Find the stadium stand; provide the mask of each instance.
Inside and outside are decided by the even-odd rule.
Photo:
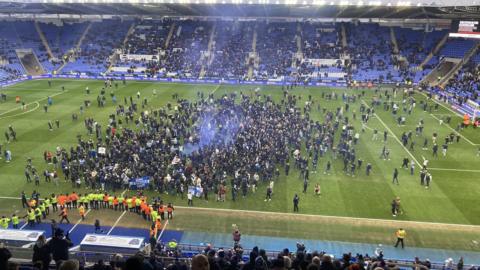
[[[422,68],[418,68],[445,35],[447,30],[434,30],[428,33],[422,30],[400,27],[393,27],[399,52],[395,54],[390,34],[390,27],[372,23],[362,23],[274,22],[207,21],[168,19],[156,20],[124,21],[110,19],[93,23],[82,43],[78,44],[88,26],[88,22],[73,23],[69,22],[46,23],[37,22],[49,45],[54,58],[50,59],[46,49],[35,29],[33,21],[9,22],[2,23],[2,56],[4,60],[2,79],[13,78],[26,73],[13,48],[23,48],[32,49],[45,71],[49,73],[58,71],[65,59],[66,63],[60,72],[64,74],[102,74],[109,71],[111,75],[130,75],[187,78],[234,79],[259,81],[272,80],[293,80],[307,82],[320,82],[349,81],[383,83],[398,83],[408,79],[417,83],[425,76],[445,57],[462,58],[476,43],[470,40],[458,39],[448,39],[444,45]],[[347,47],[343,49],[341,29],[342,24],[346,30]],[[115,50],[119,50],[113,69],[109,70]],[[122,45],[129,28],[133,22],[136,26]],[[249,78],[249,68],[253,72]]]
[[[117,20],[103,20],[105,21],[93,23],[78,51],[69,62],[62,70],[65,73],[77,73],[98,74],[106,72],[110,63],[109,57],[113,54],[113,50],[119,47],[127,33],[130,23]]]
[[[199,77],[202,64],[201,62],[203,53],[207,51],[208,37],[212,27],[212,23],[198,21],[186,20],[178,22],[175,32],[165,51],[165,59],[163,63],[166,74],[183,78],[195,78]]]
[[[15,48],[20,48],[20,43],[17,37],[15,30],[12,26],[13,22],[4,22],[0,24],[0,57],[2,58],[3,64],[1,67],[2,71],[2,80],[7,80],[15,78],[20,76],[25,73],[25,72],[15,52]]]
[[[248,22],[223,22],[217,26],[217,37],[214,45],[212,57],[213,58],[207,66],[206,77],[211,78],[217,78],[244,79],[248,71],[247,60],[248,54],[251,50],[253,35],[254,23]]]
[[[296,24],[292,23],[259,23],[257,26],[257,40],[256,51],[258,52],[259,60],[258,68],[254,68],[254,80],[267,80],[270,78],[276,78],[289,75],[291,71],[292,58],[297,49],[295,38],[296,28]]]
[[[389,28],[381,26],[377,24],[347,24],[348,42],[348,51],[351,57],[351,79],[357,81],[371,81],[379,83],[390,81],[397,82],[402,80],[397,67],[392,59],[392,47],[390,37]]]

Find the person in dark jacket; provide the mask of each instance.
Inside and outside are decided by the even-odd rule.
[[[57,229],[53,237],[47,244],[48,248],[49,248],[52,255],[53,259],[58,267],[62,262],[69,259],[69,248],[73,246],[73,242],[69,239],[68,234],[65,237],[61,229]]]
[[[47,245],[46,240],[44,235],[40,235],[33,248],[33,254],[32,261],[34,265],[37,264],[41,263],[41,270],[48,270],[51,259],[49,246]]]
[[[4,243],[0,243],[0,269],[7,269],[8,263],[8,261],[12,256],[11,252],[5,247]]]

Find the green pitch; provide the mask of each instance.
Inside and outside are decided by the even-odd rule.
[[[302,194],[303,185],[299,171],[292,169],[288,178],[283,173],[275,184],[272,202],[264,202],[266,186],[262,184],[256,193],[232,202],[228,192],[226,203],[216,202],[212,193],[208,202],[198,199],[194,201],[195,207],[232,209],[286,213],[292,213],[292,199],[295,193],[300,194],[300,214],[318,215],[381,219],[386,221],[317,219],[307,216],[294,218],[290,215],[265,215],[254,212],[236,212],[219,219],[210,219],[207,214],[201,216],[193,209],[178,209],[178,217],[174,229],[224,231],[229,233],[232,223],[245,224],[243,233],[364,242],[374,242],[388,241],[398,224],[410,229],[413,245],[478,250],[477,246],[471,244],[472,240],[480,240],[478,227],[451,226],[444,228],[433,223],[446,223],[480,225],[480,167],[480,157],[476,155],[480,144],[480,130],[462,130],[460,142],[451,144],[446,157],[439,152],[439,158],[433,158],[431,148],[422,151],[423,136],[415,137],[416,144],[414,152],[404,148],[398,140],[403,132],[415,131],[415,127],[422,118],[425,123],[424,135],[431,141],[432,133],[437,132],[440,147],[444,137],[454,131],[461,118],[442,106],[431,112],[425,112],[418,105],[411,115],[407,115],[406,126],[398,126],[390,111],[385,112],[382,107],[376,108],[377,117],[370,119],[365,133],[361,133],[356,156],[364,161],[362,167],[353,178],[342,171],[343,163],[340,159],[333,160],[331,154],[319,159],[317,173],[311,173],[308,194]],[[124,87],[120,82],[118,89],[106,90],[107,104],[103,109],[96,106],[96,98],[103,85],[103,81],[69,80],[53,80],[51,88],[44,79],[19,84],[0,90],[9,96],[7,102],[0,102],[0,125],[2,149],[9,149],[13,156],[12,162],[6,163],[4,159],[0,160],[0,215],[10,215],[20,207],[18,201],[5,197],[18,197],[23,190],[29,195],[35,189],[43,195],[73,191],[70,182],[62,182],[58,187],[44,182],[41,172],[51,166],[43,161],[43,152],[47,150],[54,152],[57,146],[68,148],[77,144],[77,135],[88,138],[83,119],[91,116],[105,127],[109,115],[115,112],[115,106],[110,99],[109,92],[114,90],[118,104],[123,104],[124,97],[136,99],[136,94],[139,90],[142,98],[148,98],[148,105],[144,110],[161,107],[173,102],[172,93],[178,93],[181,99],[197,100],[197,92],[212,93],[218,96],[234,91],[252,94],[256,86],[195,85],[185,84],[162,84],[146,82],[128,82]],[[343,105],[341,94],[345,92],[351,95],[355,90],[323,88],[298,88],[290,92],[302,96],[301,107],[310,94],[315,102],[319,102],[322,109],[333,110]],[[421,164],[424,158],[429,159],[429,167],[433,177],[430,189],[426,189],[420,185],[418,163],[413,176],[406,170],[400,168],[404,156]],[[41,176],[41,183],[39,187],[26,183],[24,173],[27,157],[31,157]],[[280,100],[283,94],[280,87],[263,86],[258,93]],[[390,212],[390,201],[400,195],[404,214],[394,218]],[[383,145],[383,133],[386,129],[389,133],[387,145],[391,152],[391,160],[386,161],[379,158]],[[6,143],[3,135],[10,124],[16,129],[18,141]],[[361,130],[361,124],[352,120],[352,112],[356,111],[359,120],[359,108],[362,101],[358,100],[350,106],[348,115],[357,130]],[[176,196],[162,195],[163,201],[170,201],[179,206],[186,206],[187,201]],[[322,98],[322,93],[333,92],[339,94],[338,100],[328,101]],[[324,114],[314,107],[310,116],[314,119],[322,121]],[[400,185],[391,184],[394,167],[398,168]],[[331,160],[333,167],[330,175],[322,174],[327,160]],[[53,97],[53,104],[46,113],[42,110],[48,96]],[[60,120],[60,128],[49,131],[47,122]],[[451,125],[440,125],[438,118],[452,116]],[[362,100],[369,104],[374,94],[372,90],[367,90]],[[80,115],[80,106],[88,99],[93,104]],[[321,184],[322,196],[315,196],[313,190],[315,183]],[[19,96],[27,105],[23,111],[15,101],[15,96]],[[366,177],[364,168],[367,163],[372,163],[373,173]],[[379,140],[372,141],[373,128],[379,130]],[[430,104],[422,94],[416,94],[417,106],[422,99]],[[398,221],[419,221],[432,223],[394,223]],[[322,227],[328,234],[318,234],[317,225]],[[72,113],[79,114],[79,120],[72,121]],[[187,222],[195,213],[197,222]],[[89,96],[85,91],[87,85],[91,92]],[[401,93],[396,100],[401,103]],[[105,218],[116,220],[108,214]]]

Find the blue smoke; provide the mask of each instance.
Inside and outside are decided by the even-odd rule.
[[[209,110],[205,110],[205,113],[196,121],[194,131],[193,131],[195,139],[194,143],[186,143],[183,148],[183,152],[186,156],[205,147],[215,146],[219,148],[227,146],[235,142],[236,136],[240,130],[242,119],[242,113],[234,108],[213,108]]]

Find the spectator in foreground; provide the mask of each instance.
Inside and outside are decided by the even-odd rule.
[[[62,262],[59,268],[59,270],[79,270],[80,266],[78,261],[76,260],[67,260]]]
[[[48,270],[51,259],[49,246],[47,245],[46,240],[44,235],[40,235],[33,248],[33,254],[32,261],[34,265],[38,265],[41,270]]]
[[[201,254],[198,254],[192,258],[192,270],[209,270],[210,268],[209,262],[207,257],[205,255]]]
[[[0,243],[0,269],[7,269],[8,264],[8,260],[10,259],[12,255],[10,251],[7,248],[4,243]]]
[[[72,242],[69,238],[67,233],[67,236],[64,236],[63,232],[61,229],[57,229],[53,237],[47,244],[49,249],[52,254],[53,259],[58,267],[63,261],[67,261],[69,258],[69,248],[73,246]]]
[[[5,269],[9,270],[19,270],[20,268],[20,267],[19,263],[10,261],[11,262],[7,262],[8,268]]]

